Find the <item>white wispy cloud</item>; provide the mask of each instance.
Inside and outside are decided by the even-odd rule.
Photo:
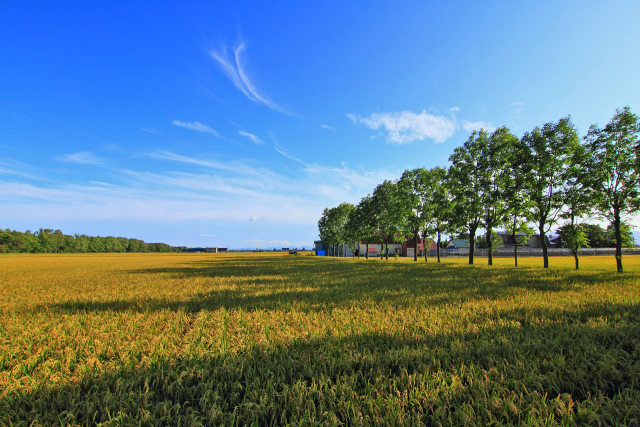
[[[243,55],[247,47],[246,42],[241,42],[235,47],[231,49],[231,53],[225,48],[220,51],[211,50],[210,54],[217,62],[225,74],[242,93],[253,102],[261,104],[278,111],[286,113],[287,112],[259,91],[249,77],[246,71],[246,60]]]
[[[278,143],[274,141],[274,149],[280,154],[284,157],[304,165],[308,165],[304,161],[292,155],[283,149]]]
[[[170,121],[170,123],[176,126],[184,128],[190,130],[214,135],[220,138],[220,134],[216,130],[212,128],[208,125],[198,121],[188,122],[181,121],[177,120]]]
[[[145,154],[146,157],[164,160],[174,161],[176,162],[201,166],[207,168],[238,173],[249,174],[253,175],[258,174],[257,169],[241,161],[237,160],[226,162],[211,160],[189,156],[179,154],[163,150],[158,150],[158,151]]]
[[[239,133],[238,134],[245,137],[249,139],[256,144],[261,145],[264,143],[261,139],[254,134],[252,133],[241,130],[237,132]]]
[[[463,124],[463,129],[468,132],[473,132],[471,131],[483,129],[488,132],[490,133],[496,130],[496,127],[491,124],[487,122],[481,121],[476,121],[472,122],[468,121],[464,121]]]
[[[159,129],[151,127],[144,127],[140,129],[146,133],[154,135],[158,135],[162,133],[159,130]]]
[[[381,113],[374,113],[366,117],[362,117],[351,114],[346,115],[355,123],[361,123],[374,130],[380,130],[385,133],[387,142],[401,144],[428,139],[432,139],[436,143],[440,143],[445,141],[453,135],[455,131],[455,123],[454,119],[443,116],[433,115],[424,110],[419,113],[408,111]]]
[[[334,127],[327,124],[322,124],[319,126],[323,129],[329,130],[331,131],[335,131],[335,129]]]
[[[102,164],[102,160],[89,151],[83,151],[85,152],[70,153],[62,156],[58,158],[59,160],[74,163],[80,164],[95,165]]]

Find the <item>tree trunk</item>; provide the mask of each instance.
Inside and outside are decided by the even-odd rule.
[[[388,240],[385,244],[385,260],[388,260],[389,251],[388,246]]]
[[[437,254],[437,262],[440,263],[440,249],[441,237],[441,233],[439,225],[438,224],[437,233],[437,246],[436,250]]]
[[[621,226],[621,221],[619,208],[614,207],[614,226],[616,242],[616,251],[615,258],[616,256],[617,273],[623,273],[622,258],[622,249]]]
[[[418,232],[417,229],[414,233],[414,262],[417,262],[417,258],[418,242],[417,243],[418,237]]]
[[[470,226],[469,229],[469,263],[471,266],[474,262],[475,237],[477,226],[474,227]]]
[[[514,255],[515,265],[517,268],[518,264],[518,248],[517,229],[516,230],[517,219],[515,215],[514,216],[513,227],[512,238],[513,236],[515,246],[514,247]]]
[[[544,268],[549,268],[548,254],[548,250],[544,230],[544,221],[539,222],[539,234],[540,242],[543,252],[543,264]]]
[[[427,239],[423,238],[423,254],[425,262],[426,264],[428,261],[428,251],[426,249],[426,240]]]
[[[492,236],[492,228],[490,227],[489,226],[486,232],[486,237],[488,253],[488,265],[492,266],[493,264],[493,257]]]
[[[366,250],[365,259],[369,260],[368,259],[369,255],[369,244],[370,243],[366,242]]]
[[[577,242],[577,228],[575,224],[575,216],[573,208],[571,211],[571,222],[572,232],[574,236],[574,240],[572,250],[575,261],[575,269],[579,271],[579,263],[578,254],[579,246]]]

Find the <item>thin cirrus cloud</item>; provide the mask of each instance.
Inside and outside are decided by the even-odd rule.
[[[455,129],[455,122],[453,118],[437,115],[432,115],[424,110],[419,113],[408,111],[381,113],[374,113],[368,116],[363,117],[352,114],[346,115],[355,123],[361,123],[373,130],[381,130],[385,135],[387,142],[401,144],[428,139],[432,140],[436,143],[441,143],[453,136]]]
[[[488,132],[492,132],[495,131],[496,127],[487,122],[481,121],[476,121],[472,122],[468,121],[464,121],[463,124],[463,129],[468,132],[471,132],[475,130],[479,130],[478,131],[482,129]]]
[[[198,121],[188,122],[181,121],[177,120],[170,121],[170,123],[176,126],[186,129],[203,133],[207,133],[220,137],[220,134],[216,130],[212,128],[208,125]]]
[[[92,165],[97,165],[102,163],[102,160],[97,157],[92,153],[88,151],[83,151],[85,152],[70,153],[62,156],[58,158],[59,160],[72,163]]]
[[[248,45],[244,42],[231,49],[232,53],[231,58],[226,48],[221,51],[211,50],[210,54],[217,62],[226,76],[231,80],[238,90],[240,90],[247,98],[256,103],[264,105],[274,110],[286,113],[285,110],[261,93],[250,79],[245,68],[246,64],[246,60],[243,55]]]
[[[238,134],[245,137],[249,139],[253,142],[258,145],[262,145],[264,142],[258,137],[255,134],[241,130],[237,132],[239,133]]]

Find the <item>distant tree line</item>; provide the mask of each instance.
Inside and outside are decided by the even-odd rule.
[[[569,116],[533,129],[518,139],[505,125],[492,132],[484,130],[474,131],[463,145],[455,149],[449,160],[451,164],[448,168],[438,167],[406,170],[398,180],[382,182],[355,206],[348,203],[325,209],[318,223],[320,238],[328,245],[337,248],[364,242],[368,257],[368,244],[375,241],[387,244],[385,253],[388,260],[388,243],[412,236],[415,242],[414,261],[417,261],[417,243],[420,238],[435,238],[439,263],[442,236],[463,233],[469,238],[469,264],[473,264],[478,229],[486,230],[479,243],[487,249],[489,266],[493,264],[493,252],[497,245],[496,227],[504,227],[515,243],[514,258],[517,266],[518,248],[533,232],[539,236],[544,267],[548,268],[548,248],[545,237],[557,223],[564,223],[559,231],[563,245],[571,249],[575,259],[575,268],[579,268],[578,250],[583,247],[615,246],[617,272],[623,272],[621,247],[630,245],[630,229],[623,219],[640,209],[640,119],[626,107],[618,110],[604,128],[593,125],[581,140]],[[605,233],[601,233],[602,227],[584,222],[595,218],[608,220],[611,224]]]
[[[181,252],[183,248],[175,247],[162,243],[146,243],[142,240],[108,236],[104,237],[98,236],[88,236],[83,234],[67,235],[63,234],[61,230],[41,229],[33,233],[28,230],[24,232],[6,229],[0,231],[0,253],[112,253],[135,252]]]

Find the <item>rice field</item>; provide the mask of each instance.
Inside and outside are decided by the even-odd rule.
[[[540,259],[521,259],[516,269],[510,259],[496,259],[493,267],[465,264],[466,259],[445,259],[441,265],[407,260],[343,259],[265,253],[257,254],[158,254],[0,255],[0,425],[55,424],[398,424],[639,424],[640,415],[640,256],[624,256],[625,274],[617,275],[613,257],[581,257],[581,272],[573,271],[573,258],[550,258],[551,269],[543,271]]]

